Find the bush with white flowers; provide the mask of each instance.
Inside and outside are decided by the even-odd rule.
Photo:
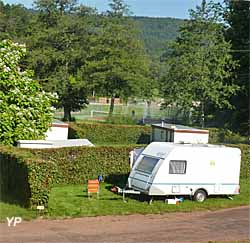
[[[54,94],[44,92],[41,88],[38,82],[32,79],[32,71],[25,71],[21,69],[19,65],[22,57],[24,57],[26,52],[25,46],[13,42],[9,40],[0,41],[0,143],[7,144],[14,144],[17,140],[26,139],[43,139],[45,133],[49,127],[53,119],[54,109],[51,104],[56,101],[56,95]]]

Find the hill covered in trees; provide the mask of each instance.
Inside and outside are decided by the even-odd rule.
[[[136,21],[138,28],[140,32],[140,36],[144,43],[147,51],[149,55],[155,59],[156,58],[160,57],[166,49],[166,45],[167,41],[176,39],[178,35],[179,28],[184,22],[184,20],[180,19],[170,18],[166,18],[158,17],[160,18],[146,17],[134,17],[135,22]]]
[[[116,97],[130,98],[136,95],[150,103],[156,97],[165,98],[165,102],[175,103],[179,96],[183,102],[183,90],[188,92],[185,97],[191,101],[200,101],[202,97],[195,98],[192,86],[189,81],[198,80],[197,94],[207,94],[210,87],[215,87],[217,94],[226,94],[221,89],[220,85],[215,86],[209,81],[218,83],[214,73],[218,74],[222,84],[228,88],[229,96],[216,99],[213,91],[204,103],[206,107],[198,106],[197,115],[203,109],[206,113],[206,119],[214,121],[218,120],[219,126],[233,128],[245,135],[249,128],[249,94],[248,90],[249,78],[249,33],[245,30],[249,29],[249,2],[237,1],[225,1],[226,9],[210,1],[208,3],[204,0],[200,7],[190,13],[191,20],[185,20],[171,18],[127,17],[127,6],[123,4],[123,0],[112,0],[111,9],[101,14],[94,9],[79,4],[74,0],[37,0],[35,9],[30,10],[21,5],[15,5],[5,4],[0,0],[0,40],[9,39],[19,43],[26,43],[27,55],[20,64],[22,69],[34,70],[34,78],[42,85],[45,90],[55,92],[59,95],[60,101],[56,106],[78,110],[86,105],[89,93],[110,97],[111,101]],[[182,90],[171,92],[175,96],[170,100],[169,93],[163,92],[163,84],[166,91],[170,91],[169,87],[181,87]],[[186,102],[181,106],[188,111],[194,108],[191,102],[187,108]],[[171,53],[166,43],[171,40],[176,40],[171,46]],[[222,39],[225,44],[225,51],[218,47]],[[212,68],[218,68],[218,63],[221,67],[219,73],[215,70],[210,76]],[[224,25],[217,25],[212,21],[219,18],[216,23],[224,21]],[[215,18],[210,18],[206,8]],[[204,62],[210,60],[209,64],[201,66]],[[226,101],[229,107],[221,107]],[[239,64],[230,67],[231,62]],[[206,48],[209,42],[212,49]],[[216,63],[213,55],[219,58]],[[186,80],[185,86],[179,83]],[[208,88],[204,86],[209,79]],[[114,109],[110,105],[110,113]],[[200,82],[205,76],[206,80]],[[209,23],[211,28],[206,28]],[[234,89],[229,88],[233,84]]]

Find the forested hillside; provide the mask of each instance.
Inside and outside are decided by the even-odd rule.
[[[184,20],[180,19],[168,18],[163,18],[141,17],[134,17],[134,20],[137,22],[139,31],[140,31],[140,36],[144,43],[147,51],[154,59],[160,57],[165,50],[166,44],[167,40],[173,40],[177,37],[179,28],[181,24],[183,24]]]
[[[27,54],[20,63],[21,70],[32,70],[35,78],[45,91],[56,93],[59,97],[55,107],[64,109],[64,120],[71,120],[70,111],[79,111],[87,106],[89,97],[94,94],[98,97],[107,97],[111,100],[109,114],[113,114],[115,98],[119,97],[125,100],[136,97],[145,100],[149,106],[157,98],[164,99],[163,109],[174,105],[194,118],[188,122],[204,126],[210,122],[218,126],[231,128],[245,135],[249,129],[249,106],[248,102],[249,98],[248,86],[249,76],[249,32],[249,2],[237,1],[226,1],[226,9],[216,3],[203,1],[201,6],[191,11],[189,20],[185,20],[171,18],[127,17],[129,10],[122,0],[111,0],[110,9],[103,13],[99,13],[94,9],[78,4],[76,0],[38,0],[34,2],[35,6],[33,10],[29,10],[21,5],[13,5],[5,4],[0,0],[0,42],[5,39],[9,39],[14,42],[3,42],[0,50],[4,58],[1,62],[0,72],[5,78],[9,73],[9,66],[4,64],[6,48],[18,46],[17,43],[26,44]],[[3,90],[7,91],[6,95],[11,95],[6,78],[6,88],[0,87],[0,101]],[[172,39],[172,44],[166,45]]]

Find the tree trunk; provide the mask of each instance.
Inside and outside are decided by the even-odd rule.
[[[66,121],[71,121],[72,120],[71,115],[71,109],[68,107],[64,107],[64,118],[62,118]]]
[[[147,117],[150,118],[151,118],[151,110],[150,109],[151,105],[151,101],[149,100],[147,100]]]
[[[110,107],[109,111],[109,115],[112,115],[114,110],[114,107],[115,97],[114,94],[111,98]]]
[[[204,128],[205,126],[205,106],[204,102],[201,102],[201,127]]]

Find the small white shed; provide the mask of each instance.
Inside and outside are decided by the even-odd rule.
[[[69,125],[59,120],[54,120],[50,127],[45,134],[45,140],[18,140],[17,143],[17,147],[26,148],[38,149],[53,148],[69,147],[82,146],[95,146],[87,139],[68,139],[68,129]]]
[[[199,129],[181,125],[169,124],[163,122],[159,124],[152,124],[152,128],[151,139],[152,141],[163,142],[185,143],[199,144],[199,143],[203,144],[207,144],[208,143],[209,135],[209,131],[207,130]]]
[[[68,124],[61,121],[55,119],[51,125],[51,126],[48,130],[45,135],[45,140],[67,140],[68,138],[68,129],[69,125]]]

